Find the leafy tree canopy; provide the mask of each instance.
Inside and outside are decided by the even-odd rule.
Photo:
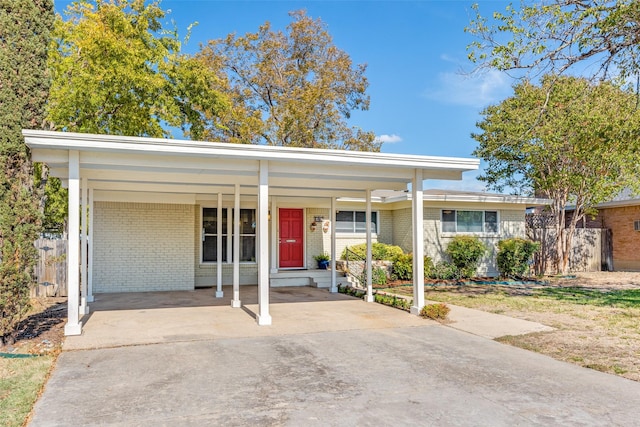
[[[530,194],[535,193],[553,199],[552,211],[557,218],[558,238],[565,228],[564,212],[568,202],[575,206],[575,212],[569,225],[569,233],[573,232],[576,223],[597,204],[610,199],[626,187],[637,188],[639,167],[637,154],[640,143],[640,113],[636,108],[637,99],[634,93],[607,82],[595,84],[584,78],[545,76],[539,86],[525,80],[514,87],[515,94],[497,105],[491,106],[483,111],[483,120],[477,124],[481,132],[471,135],[479,144],[473,154],[487,162],[486,170],[479,179],[485,181],[490,188],[501,191],[508,187],[519,193]],[[559,255],[566,257],[561,268],[566,268],[570,239],[568,245]]]
[[[636,0],[521,0],[519,9],[509,5],[503,13],[494,12],[491,20],[481,14],[479,4],[473,5],[476,15],[466,31],[478,38],[469,47],[469,58],[483,67],[490,67],[502,70],[528,70],[541,74],[561,74],[571,68],[583,64],[577,71],[582,74],[603,79],[619,75],[624,79],[640,73],[640,2]]]
[[[215,90],[217,77],[194,58],[180,53],[181,43],[175,30],[166,30],[160,21],[166,16],[158,1],[148,2],[141,0],[80,0],[71,4],[66,11],[67,20],[57,19],[50,59],[50,66],[53,76],[48,112],[53,127],[61,130],[122,135],[164,137],[171,137],[169,127],[180,127],[195,138],[199,138],[208,120],[212,120],[226,105],[225,97]]]
[[[261,26],[257,32],[239,36],[231,34],[224,39],[210,41],[201,51],[198,58],[206,62],[209,69],[224,77],[221,90],[230,93],[233,107],[221,116],[221,127],[208,126],[206,138],[230,142],[324,148],[338,148],[368,151],[379,151],[380,145],[375,139],[373,133],[350,127],[346,124],[353,110],[368,110],[370,97],[365,93],[368,83],[365,74],[366,65],[354,66],[348,54],[336,47],[324,24],[307,16],[304,11],[291,12],[292,21],[284,32],[272,30],[268,22]]]

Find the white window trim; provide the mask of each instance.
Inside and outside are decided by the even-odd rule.
[[[336,220],[336,238],[343,238],[352,237],[350,238],[360,237],[366,235],[366,231],[342,231],[338,230]],[[379,234],[381,217],[380,211],[371,210],[372,218],[375,212],[376,218],[375,229],[372,228],[371,232],[372,238],[376,237]],[[366,215],[366,211],[355,209],[338,209],[338,211],[345,212],[365,212]]]
[[[203,261],[203,241],[202,237],[204,236],[203,223],[203,210],[206,208],[210,209],[211,208],[215,209],[218,206],[212,206],[208,204],[200,206],[200,211],[199,226],[200,230],[199,249],[199,266],[206,267],[217,266],[217,261]],[[227,235],[227,253],[232,255],[233,235],[233,207],[226,204],[224,204],[221,208],[227,212],[227,227],[226,234],[223,230],[223,235]],[[240,261],[239,265],[257,265],[257,257],[255,261]],[[222,265],[233,265],[233,262],[228,259],[227,262],[223,260]],[[251,209],[256,210],[255,206],[247,207],[241,207],[241,209]],[[247,236],[247,234],[242,234],[241,232],[240,236]],[[208,235],[218,235],[209,233]],[[257,243],[257,236],[256,238],[256,245]]]
[[[500,210],[496,209],[495,210],[489,209],[441,209],[439,221],[440,221],[440,235],[443,237],[454,237],[458,235],[471,235],[481,237],[496,237],[501,235],[501,218]],[[496,212],[496,218],[497,232],[489,232],[485,231],[477,232],[457,231],[453,232],[449,231],[443,231],[443,227],[444,223],[443,218],[443,211],[450,210],[456,212],[456,219],[455,224],[457,229],[457,211],[483,212],[483,229],[485,222],[485,212]]]

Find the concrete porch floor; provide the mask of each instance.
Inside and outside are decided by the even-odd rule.
[[[232,287],[224,286],[224,298],[215,298],[215,289],[199,289],[192,291],[96,294],[94,302],[89,304],[91,312],[83,318],[83,334],[79,336],[70,336],[65,339],[63,350],[74,350],[104,348],[161,343],[198,341],[225,338],[275,336],[324,332],[433,325],[437,324],[392,308],[370,303],[341,294],[332,294],[326,290],[307,287],[282,287],[270,289],[270,313],[273,319],[272,326],[258,326],[254,318],[257,311],[257,286],[240,286],[241,308],[231,308]]]

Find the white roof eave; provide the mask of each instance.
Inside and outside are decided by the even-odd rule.
[[[31,149],[53,149],[121,153],[130,153],[156,155],[169,155],[250,160],[275,160],[281,162],[328,164],[347,166],[359,166],[397,168],[413,168],[427,170],[443,170],[459,172],[477,170],[479,166],[479,159],[407,155],[350,151],[237,144],[166,139],[61,132],[34,130],[22,130],[27,144]]]

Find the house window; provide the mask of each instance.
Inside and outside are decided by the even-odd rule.
[[[640,231],[640,220],[636,220],[635,222],[634,220],[634,230],[636,231]]]
[[[498,233],[498,215],[497,211],[475,211],[453,210],[442,210],[442,232],[449,233]]]
[[[233,240],[228,238],[233,235],[233,209],[222,208],[222,232],[220,236],[217,233],[217,208],[202,208],[202,262],[218,262],[217,243],[219,238],[222,239],[222,262],[232,262]],[[256,213],[254,209],[240,209],[240,262],[255,262],[256,246]]]
[[[336,232],[349,233],[366,233],[366,212],[362,211],[338,211],[336,215]],[[377,212],[371,212],[372,230],[373,233],[377,233],[378,229]]]

